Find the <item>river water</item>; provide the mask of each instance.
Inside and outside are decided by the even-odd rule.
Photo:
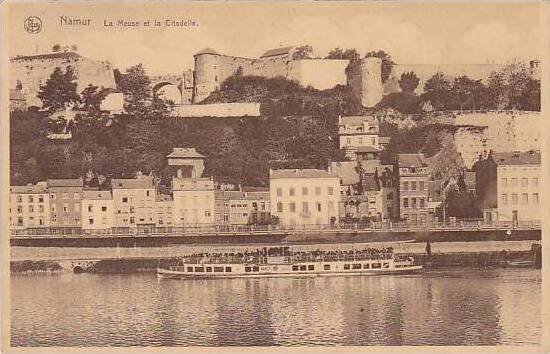
[[[426,271],[421,274],[404,276],[347,276],[303,278],[226,279],[196,280],[157,280],[154,274],[109,275],[99,274],[11,275],[11,346],[250,346],[303,345],[539,345],[541,338],[541,271],[532,269],[468,270],[447,269]]]

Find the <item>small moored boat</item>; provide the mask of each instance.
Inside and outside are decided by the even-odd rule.
[[[159,278],[219,278],[242,277],[282,277],[305,276],[356,275],[403,274],[413,273],[421,270],[422,266],[415,263],[412,257],[394,254],[392,248],[378,249],[371,248],[349,251],[290,251],[283,247],[259,250],[255,252],[235,253],[203,253],[182,257],[177,264],[157,268],[157,274]],[[276,251],[282,249],[282,253]]]

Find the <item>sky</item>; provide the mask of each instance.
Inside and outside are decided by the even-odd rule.
[[[54,44],[70,45],[77,44],[80,55],[99,60],[107,60],[122,70],[141,62],[151,73],[180,72],[193,67],[193,54],[208,46],[223,54],[246,57],[259,57],[265,50],[282,46],[310,44],[316,55],[323,56],[332,48],[357,48],[362,55],[371,50],[383,49],[391,54],[395,62],[405,64],[506,63],[513,58],[529,59],[540,58],[543,38],[541,3],[441,3],[347,2],[287,2],[273,3],[238,2],[121,3],[12,3],[7,5],[7,33],[9,56],[48,52]],[[140,22],[158,20],[163,23],[167,20],[193,20],[197,25],[192,27],[117,27],[116,23],[119,19]],[[28,16],[39,16],[43,23],[41,33],[31,34],[26,32],[23,24]],[[91,19],[91,26],[62,26],[60,17]],[[105,21],[115,22],[113,27],[104,26]]]

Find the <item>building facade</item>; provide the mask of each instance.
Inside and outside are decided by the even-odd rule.
[[[325,225],[337,223],[339,219],[339,206],[341,201],[340,180],[337,174],[323,170],[309,169],[282,169],[280,170],[270,170],[271,213],[279,219],[279,223],[283,225]]]
[[[511,221],[515,223],[522,221],[541,221],[541,215],[542,198],[540,178],[541,180],[541,156],[539,152],[532,151],[528,152],[494,153],[494,160],[497,166],[497,217],[498,221]]]
[[[350,160],[362,159],[360,160],[377,159],[380,152],[380,135],[379,123],[376,118],[367,116],[340,116],[338,123],[339,143],[340,149],[344,149],[346,155]]]
[[[135,231],[140,232],[153,232],[156,223],[155,206],[156,190],[151,176],[138,176],[137,178],[131,179],[112,179],[111,183],[115,215],[114,219],[116,231],[121,232]]]
[[[202,227],[214,225],[215,195],[215,190],[213,178],[180,178],[174,177],[172,182],[173,192],[173,226],[178,227]]]
[[[22,229],[45,228],[50,227],[50,217],[49,196],[46,182],[38,182],[37,184],[24,186],[10,186],[10,227],[13,229]]]
[[[155,219],[156,231],[161,232],[170,232],[172,228],[172,224],[173,218],[172,214],[173,202],[172,197],[168,195],[157,194],[155,200],[155,206],[154,210],[155,214]]]
[[[84,231],[103,232],[110,232],[115,225],[114,218],[115,214],[114,209],[114,203],[111,191],[87,190],[83,190],[82,207],[82,227]]]
[[[401,219],[406,220],[411,223],[417,223],[422,224],[428,221],[430,214],[428,208],[428,191],[429,173],[427,163],[424,154],[398,154],[397,159],[399,190],[399,214]]]
[[[83,183],[82,179],[48,179],[47,184],[50,200],[50,223],[52,228],[67,229],[81,229],[82,225],[82,213],[81,206],[83,190]]]

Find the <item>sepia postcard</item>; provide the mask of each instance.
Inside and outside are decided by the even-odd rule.
[[[144,352],[463,352],[550,353],[548,256],[543,254],[544,232],[550,225],[549,108],[550,4],[544,1],[413,2],[389,1],[24,1],[1,2],[1,106],[0,132],[2,271],[2,352]]]

